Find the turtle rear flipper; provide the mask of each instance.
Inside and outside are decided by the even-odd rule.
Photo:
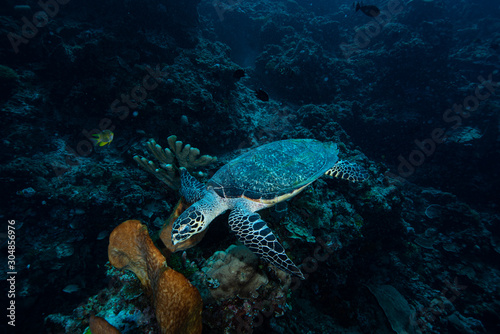
[[[330,169],[325,172],[326,175],[339,178],[353,182],[358,182],[363,181],[368,178],[368,172],[362,167],[354,163],[347,161],[343,160],[338,162]]]
[[[200,182],[189,173],[186,168],[182,167],[180,168],[181,180],[181,186],[180,190],[181,194],[185,198],[188,203],[193,203],[199,201],[203,196],[205,192],[205,185]]]
[[[229,224],[232,231],[236,233],[240,241],[253,252],[266,261],[279,268],[302,279],[305,279],[301,271],[287,256],[284,249],[267,225],[261,218],[259,214],[251,211],[243,204],[237,204],[230,213],[229,218]]]

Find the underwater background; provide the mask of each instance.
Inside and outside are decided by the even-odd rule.
[[[90,333],[89,321],[93,323],[92,333],[300,333],[500,333],[500,2],[493,0],[376,0],[364,3],[335,0],[286,1],[254,0],[99,0],[5,0],[0,3],[1,207],[1,276],[3,333]],[[180,201],[178,166],[186,166],[203,183],[227,162],[257,146],[288,138],[307,138],[337,143],[340,159],[352,161],[369,171],[367,181],[354,183],[323,176],[288,201],[259,212],[307,279],[295,279],[268,264],[239,243],[227,224],[228,213],[216,218],[199,242],[172,254],[161,237],[172,213],[187,204]],[[116,269],[109,234],[126,220],[141,220],[135,232],[123,231],[130,239],[117,239],[136,258],[136,273]],[[174,160],[161,157],[150,139],[154,139]],[[170,322],[181,322],[180,331],[168,328]],[[157,272],[145,274],[154,258]],[[189,302],[197,312],[182,312]],[[174,282],[191,289],[172,288]],[[165,287],[160,295],[155,283]]]

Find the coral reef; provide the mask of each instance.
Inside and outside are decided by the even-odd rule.
[[[155,0],[141,1],[20,1],[8,0],[0,3],[0,98],[2,142],[0,171],[3,188],[0,212],[5,219],[16,221],[16,330],[21,333],[88,333],[91,314],[103,318],[123,333],[155,333],[160,328],[149,295],[134,274],[118,271],[107,264],[108,237],[116,224],[133,216],[145,222],[155,242],[162,225],[161,239],[168,245],[168,225],[186,205],[171,188],[178,188],[177,167],[201,156],[184,142],[194,144],[203,152],[218,157],[222,164],[253,147],[280,139],[305,138],[337,142],[342,159],[350,158],[368,167],[371,177],[365,184],[349,185],[323,177],[284,205],[260,212],[308,279],[288,282],[264,263],[250,261],[250,267],[226,251],[235,241],[222,217],[212,224],[205,237],[163,252],[171,268],[186,275],[203,296],[203,330],[209,333],[240,332],[269,333],[354,333],[393,332],[388,309],[366,287],[384,287],[397,305],[404,299],[412,310],[408,331],[435,333],[499,333],[500,219],[498,214],[500,186],[498,171],[500,134],[499,117],[500,9],[496,1],[380,1],[381,16],[372,18],[354,11],[349,2],[334,0],[272,2],[268,1]],[[206,275],[209,268],[225,273],[234,267],[263,283],[252,292],[239,292],[238,282],[227,276],[219,280],[231,287],[221,300],[211,295],[222,283]],[[114,141],[104,147],[92,145],[92,134],[106,130],[114,132]],[[147,140],[175,133],[184,143],[157,140],[166,150]],[[217,164],[194,167],[191,172],[211,176]],[[164,180],[160,181],[137,168],[133,155],[147,157],[138,163]],[[262,101],[254,96],[258,88],[269,94],[269,101]],[[1,250],[8,248],[6,233],[0,233]],[[0,277],[6,279],[6,267]]]
[[[108,264],[104,267],[107,269],[108,286],[95,295],[89,298],[75,309],[70,315],[58,314],[52,314],[46,317],[45,322],[45,327],[49,332],[62,333],[89,333],[90,319],[97,314],[112,326],[120,329],[122,333],[145,332],[149,332],[158,331],[158,324],[156,321],[154,312],[149,305],[151,299],[145,294],[141,285],[136,276],[132,273],[123,273]]]

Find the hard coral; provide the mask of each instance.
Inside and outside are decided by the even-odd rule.
[[[134,272],[140,280],[146,290],[151,293],[156,316],[161,328],[162,333],[201,333],[202,329],[201,315],[202,307],[202,301],[199,293],[183,275],[168,267],[164,257],[154,245],[149,235],[146,227],[136,220],[128,220],[116,227],[111,234],[108,252],[110,263],[120,270],[126,269]]]
[[[206,261],[206,266],[202,270],[205,274],[198,285],[205,301],[207,311],[204,316],[204,321],[217,333],[224,333],[251,332],[252,328],[259,326],[257,322],[262,321],[262,317],[281,316],[289,307],[287,303],[287,293],[290,287],[291,279],[289,275],[282,271],[278,271],[274,274],[270,273],[269,278],[259,269],[257,257],[246,247],[232,245],[225,251],[215,253],[210,259]]]
[[[216,300],[222,300],[232,298],[236,296],[243,298],[255,298],[259,295],[257,291],[260,287],[268,283],[268,279],[266,275],[258,270],[258,257],[245,246],[238,246],[232,245],[225,251],[216,252],[207,262],[207,266],[204,270],[209,278],[217,280],[219,287],[210,290],[212,297]]]
[[[134,156],[134,160],[147,171],[151,173],[171,188],[177,190],[180,186],[180,179],[176,171],[179,167],[183,167],[192,172],[194,168],[207,165],[216,161],[216,158],[206,155],[200,156],[200,151],[188,144],[184,145],[182,141],[177,141],[177,136],[173,135],[167,138],[170,148],[163,148],[152,139],[147,142],[147,146],[150,151],[161,164],[159,165],[141,156]],[[177,160],[178,166],[175,165],[175,160]]]

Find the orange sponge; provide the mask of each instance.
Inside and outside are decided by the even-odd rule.
[[[92,315],[90,318],[89,322],[89,326],[92,334],[122,334],[115,327],[110,324],[103,318]]]
[[[156,316],[161,328],[162,333],[182,333],[197,334],[202,332],[202,323],[201,319],[202,303],[201,297],[198,291],[183,275],[168,267],[166,263],[165,258],[155,246],[150,238],[146,227],[136,220],[128,220],[116,227],[111,234],[108,252],[110,263],[118,269],[122,270],[126,269],[135,273],[144,287],[152,296]]]

